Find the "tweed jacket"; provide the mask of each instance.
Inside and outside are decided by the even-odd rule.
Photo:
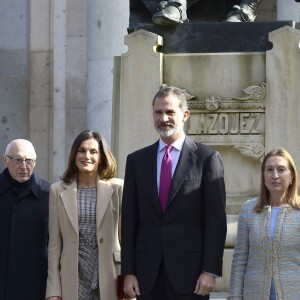
[[[276,292],[276,298],[281,300],[300,299],[300,211],[295,209],[288,205],[283,205],[279,214],[273,240],[270,239],[270,223],[271,207],[266,205],[260,213],[255,213],[254,208],[257,202],[257,198],[246,201],[242,207],[238,223],[238,230],[236,244],[233,257],[231,275],[229,299],[260,300],[268,300],[270,296],[271,279],[273,278]]]
[[[62,182],[58,182],[51,185],[50,191],[49,208],[49,224],[48,273],[46,297],[59,296],[64,300],[78,300],[78,254],[79,240],[78,223],[77,200],[77,185],[76,181],[68,185]],[[99,255],[99,276],[100,298],[104,300],[117,300],[116,285],[116,278],[120,271],[120,241],[119,243],[121,203],[123,187],[123,179],[113,178],[105,181],[99,179],[97,183],[97,235]]]

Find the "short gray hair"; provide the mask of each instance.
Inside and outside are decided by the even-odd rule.
[[[171,94],[172,94],[176,95],[179,101],[179,106],[182,111],[184,111],[188,110],[188,104],[186,90],[182,89],[177,87],[171,86],[162,85],[159,90],[155,95],[152,101],[152,106],[154,109],[154,104],[156,99],[159,98],[164,98]]]

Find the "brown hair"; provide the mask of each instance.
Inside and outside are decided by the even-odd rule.
[[[293,207],[293,208],[300,209],[300,200],[298,194],[298,177],[296,167],[291,155],[283,148],[277,148],[279,149],[274,149],[268,152],[265,157],[262,163],[261,172],[260,196],[257,204],[254,209],[257,212],[261,212],[265,205],[270,205],[269,201],[270,195],[269,191],[265,185],[264,180],[264,174],[266,162],[270,157],[274,156],[278,156],[282,157],[287,161],[288,167],[291,172],[292,176],[292,182],[289,186],[286,193],[286,197],[287,203]]]
[[[117,167],[115,158],[109,148],[105,139],[100,133],[89,130],[85,130],[78,135],[73,142],[69,156],[67,169],[66,170],[61,178],[65,183],[69,184],[74,181],[77,177],[77,168],[75,163],[78,150],[83,141],[90,139],[95,139],[99,144],[100,155],[101,159],[101,163],[98,168],[98,173],[99,177],[103,180],[107,180],[112,178],[115,176]]]

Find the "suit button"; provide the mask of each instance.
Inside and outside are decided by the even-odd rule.
[[[102,238],[100,238],[100,243],[103,243],[104,241],[104,239]]]

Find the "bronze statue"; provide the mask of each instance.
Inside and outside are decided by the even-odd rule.
[[[226,21],[231,22],[253,22],[255,19],[257,15],[257,11],[258,5],[263,1],[261,0],[242,0],[239,5],[234,5],[232,11],[227,15],[226,20]]]
[[[187,11],[191,7],[200,3],[205,5],[205,1],[201,0],[168,0],[164,1],[156,0],[140,0],[152,15],[152,22],[157,25],[164,26],[174,25],[180,23],[184,23],[189,21]],[[215,0],[206,5],[209,6],[214,7],[223,12],[226,12],[219,21],[236,22],[252,22],[255,20],[257,13],[257,7],[262,0]],[[213,22],[214,21],[221,16],[217,15],[212,17]],[[132,0],[131,6],[133,7],[132,3],[137,2]],[[198,12],[192,11],[195,15]],[[199,13],[199,8],[195,8]],[[194,11],[194,7],[190,9]],[[209,8],[207,11],[210,12]]]

